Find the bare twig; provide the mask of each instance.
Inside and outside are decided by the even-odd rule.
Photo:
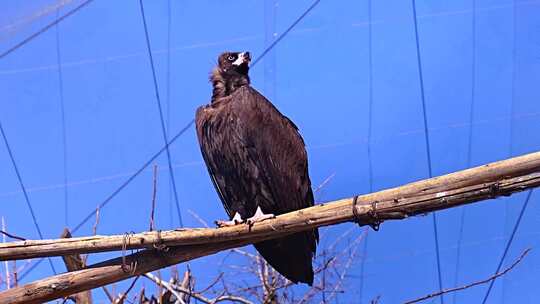
[[[190,209],[186,210],[200,223],[205,227],[207,228],[211,228],[210,227],[206,221],[201,218],[198,214]]]
[[[97,229],[99,222],[100,209],[99,204],[96,209],[95,222],[93,226],[92,231],[93,235],[96,235],[97,233]]]
[[[10,289],[11,287],[10,275],[9,266],[9,262],[7,261],[5,261],[5,275],[6,285],[6,289]],[[2,235],[3,233],[2,240],[4,244],[6,241],[6,236],[9,235],[5,232],[4,231],[8,230],[6,229],[6,225],[4,217],[1,218],[2,231]]]
[[[182,295],[176,291],[177,290],[171,286],[173,285],[169,283],[162,280],[155,276],[151,273],[147,273],[143,275],[143,276],[149,279],[155,283],[162,286],[173,294],[176,298],[181,304],[185,304],[185,302],[181,299],[183,299]]]
[[[107,297],[112,304],[114,301],[114,296],[110,293],[106,287],[107,286],[103,286],[102,289]]]
[[[198,293],[202,294],[206,292],[215,286],[220,281],[223,276],[223,272],[220,272],[218,276],[214,279],[214,281],[207,286],[207,287],[202,290],[197,292]]]
[[[18,285],[18,276],[17,265],[17,261],[13,261],[12,266],[12,285],[13,287],[17,287]]]
[[[318,187],[313,190],[314,193],[316,194],[320,191],[335,177],[336,173],[333,173],[325,179]]]
[[[147,273],[143,275],[157,284],[162,284],[166,288],[172,292],[178,299],[183,298],[177,293],[182,293],[187,294],[192,297],[206,304],[213,304],[226,301],[241,303],[246,304],[253,304],[252,302],[244,298],[230,295],[222,295],[213,299],[208,298],[198,293],[194,293],[193,291],[186,289],[176,284],[174,285],[168,283],[160,280],[160,279],[150,273]]]
[[[338,289],[342,286],[345,276],[349,270],[356,256],[357,250],[358,250],[358,246],[356,246],[359,242],[365,238],[365,232],[364,232],[354,241],[353,242],[354,245],[348,247],[353,249],[352,250],[352,251],[348,258],[338,279],[330,293],[329,298],[326,300],[329,301],[338,293]]]
[[[149,231],[153,231],[155,228],[155,223],[154,218],[156,202],[157,186],[157,180],[158,166],[154,164],[153,169],[153,190],[152,195],[150,219],[150,224]]]
[[[470,288],[479,285],[488,283],[491,281],[495,280],[499,277],[504,275],[510,271],[521,262],[526,255],[530,252],[531,248],[527,248],[514,262],[514,263],[501,272],[499,272],[485,279],[468,284],[463,286],[452,288],[442,290],[416,299],[405,302],[405,304],[409,304],[416,303],[448,293],[454,292]]]
[[[130,285],[126,291],[119,296],[120,297],[116,299],[114,303],[123,303],[127,296],[131,291],[135,285],[140,276],[136,276],[132,281]]]
[[[188,263],[187,269],[184,273],[184,276],[180,284],[180,287],[184,289],[188,290],[193,293],[193,290],[194,280],[191,274],[191,271]],[[189,303],[191,299],[191,294],[184,294],[184,295],[183,299],[185,303]]]

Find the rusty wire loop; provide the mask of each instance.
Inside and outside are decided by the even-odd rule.
[[[126,252],[127,248],[130,244],[130,240],[132,236],[132,235],[136,234],[133,231],[124,233],[123,237],[122,246],[122,258],[121,269],[126,273],[130,273],[134,274],[136,270],[137,266],[137,261],[135,260],[131,262],[129,266],[127,265],[126,258]]]
[[[353,197],[352,208],[352,210],[354,218],[354,222],[358,224],[360,226],[362,226],[362,224],[360,220],[360,217],[358,213],[357,206],[358,197],[357,195]]]
[[[169,247],[168,246],[164,244],[161,234],[162,231],[159,228],[157,231],[156,229],[157,237],[156,236],[157,241],[153,244],[153,248],[161,252],[167,252],[169,251]]]
[[[371,203],[371,208],[368,212],[368,215],[371,217],[369,225],[374,231],[378,231],[381,223],[383,222],[379,217],[379,216],[376,210],[378,201],[374,201],[372,202]]]

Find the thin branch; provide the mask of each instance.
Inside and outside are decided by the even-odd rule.
[[[95,216],[95,222],[92,228],[92,232],[94,236],[95,235],[97,234],[97,228],[99,224],[99,220],[100,210],[99,204],[96,209]]]
[[[173,288],[171,284],[162,280],[155,276],[151,273],[145,273],[147,274],[142,275],[157,284],[164,287],[173,294],[176,298],[181,304],[185,304],[186,303],[182,300],[182,296],[177,292],[175,288]]]
[[[110,293],[106,287],[107,286],[103,286],[102,289],[105,294],[111,303],[115,302],[114,301],[114,296]]]
[[[10,275],[9,266],[9,262],[7,261],[4,262],[5,268],[5,273],[6,289],[10,289],[11,287]],[[6,236],[8,234],[3,232],[3,231],[8,230],[6,229],[6,225],[4,217],[2,215],[1,220],[1,227],[2,229],[3,234],[2,238],[2,242],[5,243],[6,241]]]
[[[224,272],[220,272],[218,276],[214,279],[214,281],[207,286],[207,287],[202,290],[197,292],[197,293],[202,294],[206,292],[212,288],[218,283],[219,283],[224,274],[222,273]]]
[[[352,247],[352,251],[347,260],[345,264],[344,268],[339,276],[338,280],[334,287],[330,293],[329,297],[327,300],[329,301],[337,294],[338,290],[341,286],[342,285],[345,278],[346,273],[347,273],[352,265],[358,249],[358,246],[355,245],[365,238],[365,232],[364,232],[354,241],[353,242],[349,248]]]
[[[211,228],[210,227],[206,221],[201,218],[198,214],[190,209],[186,210],[200,223],[205,227],[207,228]]]
[[[115,300],[115,303],[123,303],[127,296],[131,291],[135,285],[140,276],[136,276],[135,279],[133,279],[130,285],[127,290],[123,293],[121,294],[119,298]]]
[[[495,280],[499,277],[504,275],[510,271],[520,263],[526,255],[530,252],[531,248],[527,248],[514,262],[514,263],[504,270],[493,275],[483,280],[477,281],[463,286],[452,288],[442,290],[422,297],[409,301],[405,302],[405,304],[409,304],[416,303],[432,298],[437,297],[443,294],[464,290],[475,286],[488,283]]]
[[[252,302],[246,299],[240,297],[229,295],[222,295],[213,299],[208,298],[198,293],[195,293],[182,287],[178,285],[172,285],[164,281],[162,281],[158,278],[150,273],[147,273],[143,275],[157,284],[162,284],[166,288],[172,292],[177,298],[177,299],[181,299],[181,296],[177,293],[183,293],[188,295],[206,304],[214,304],[220,302],[228,301],[246,304],[253,304]]]
[[[335,177],[336,173],[333,173],[325,179],[318,187],[313,190],[314,193],[316,194],[320,191]]]
[[[153,169],[153,188],[151,205],[150,224],[149,231],[151,231],[155,230],[155,223],[154,218],[156,202],[157,186],[157,180],[158,166],[154,164]]]

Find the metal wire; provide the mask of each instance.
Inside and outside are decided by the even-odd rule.
[[[21,41],[12,47],[1,53],[0,54],[0,59],[2,59],[21,47],[28,43],[34,39],[47,31],[54,26],[75,13],[84,7],[92,2],[94,0],[86,0],[78,6],[68,12],[60,17],[54,20],[53,21],[37,31]]]
[[[513,26],[512,49],[512,69],[511,76],[512,74],[511,91],[511,98],[510,102],[511,110],[510,116],[514,115],[515,109],[516,85],[516,70],[517,34],[517,4],[515,0],[512,2],[513,12]],[[515,223],[509,240],[506,246],[502,257],[497,268],[497,272],[500,271],[505,258],[514,238],[514,236],[521,223],[521,218],[523,217],[533,190],[530,190],[524,202],[516,223]],[[515,132],[514,119],[510,119],[509,153],[510,156],[514,155],[514,134]],[[510,206],[508,200],[505,203],[505,228],[508,227],[509,221],[509,212]],[[491,281],[485,295],[482,303],[486,303],[492,289],[494,281]],[[502,292],[503,302],[505,295],[505,289],[504,287],[505,277],[502,278],[503,284]]]
[[[417,59],[419,78],[421,95],[425,141],[427,161],[429,177],[432,178],[432,170],[428,124],[425,97],[424,83],[423,78],[421,57],[419,40],[418,29],[417,15],[416,8],[416,1],[412,0],[413,11],[414,25]],[[434,211],[432,214],[433,226],[433,230],[435,243],[437,266],[438,281],[439,285],[439,290],[443,290],[440,257],[439,242],[438,238],[437,219],[436,214]],[[444,303],[444,298],[442,294],[439,298],[441,303]]]
[[[192,126],[195,120],[192,120],[182,129],[163,147],[148,160],[133,174],[118,188],[112,193],[101,203],[100,203],[98,208],[101,210],[105,206],[132,181],[152,163],[156,159],[172,144]],[[73,230],[73,234],[77,231],[86,223],[95,216],[95,212],[93,209]]]
[[[143,0],[139,0],[139,4],[141,12],[144,29],[149,60],[150,62],[153,80],[154,89],[159,112],[160,121],[163,139],[165,144],[168,142],[168,138],[163,113],[161,101],[155,68],[151,47],[151,44],[149,36],[144,7]],[[178,195],[174,173],[172,166],[171,156],[169,147],[166,145],[166,152],[167,159],[169,170],[170,177],[173,189],[179,224],[182,228],[183,224]]]
[[[306,16],[319,4],[321,0],[317,0],[313,2],[311,6],[306,9],[307,10],[297,18],[279,37],[269,46],[255,59],[251,65],[252,67],[256,65],[267,53],[273,49],[273,47],[277,45],[295,26]]]
[[[167,110],[166,115],[166,129],[168,135],[170,131],[170,124],[171,120],[170,117],[171,109],[170,105],[171,89],[171,25],[172,21],[171,6],[171,0],[167,0],[167,56],[166,83],[167,87],[166,92],[166,106]],[[168,193],[169,213],[168,211],[169,219],[169,226],[173,227],[173,203],[172,182],[171,178],[169,181],[170,185]]]
[[[107,204],[123,189],[136,177],[143,171],[160,155],[184,133],[194,124],[195,120],[193,119],[177,134],[162,148],[155,154],[146,162],[117,189],[110,195],[99,205],[99,209],[101,209]],[[315,6],[321,0],[317,1],[311,6],[282,34],[280,36],[277,40],[264,50],[262,54],[258,59],[260,61],[269,51],[272,48],[294,28],[298,24],[300,20],[308,14]],[[95,215],[95,211],[91,211],[73,230],[74,234],[78,230]],[[252,67],[257,63],[255,62],[250,66]]]
[[[39,225],[33,208],[24,184],[14,156],[2,124],[0,121],[0,131],[11,161],[13,167],[17,177],[19,184],[24,196],[26,204],[30,212],[33,223],[38,233],[40,239],[43,239],[43,235]],[[52,262],[51,258],[48,258],[49,263],[52,270],[55,275],[57,273],[55,268]]]
[[[103,201],[98,207],[101,210],[105,206],[128,185],[156,159],[172,144],[194,124],[195,120],[193,119],[182,129],[162,148],[147,161],[132,175],[118,188]],[[282,35],[272,44],[267,48],[257,60],[260,61],[270,50],[272,48],[296,26],[302,18],[304,18],[315,6],[321,0],[318,0],[303,13]],[[94,209],[73,229],[73,233],[77,232],[82,226],[95,216]],[[251,66],[253,67],[256,63],[255,61]],[[28,271],[24,274],[26,275],[31,272]]]
[[[477,35],[476,26],[476,0],[472,0],[472,43],[471,50],[472,48],[471,69],[471,101],[470,105],[469,122],[467,150],[466,166],[467,168],[471,167],[472,159],[472,140],[473,132],[474,110],[476,95],[476,33]],[[458,285],[461,262],[461,246],[463,238],[465,219],[467,206],[461,207],[460,224],[458,234],[458,242],[456,252],[456,265],[454,279],[454,286]],[[453,293],[453,303],[456,303],[457,293]]]
[[[371,144],[373,113],[373,66],[372,37],[372,0],[368,0],[368,71],[369,76],[368,117],[368,123],[367,146],[368,171],[369,189],[369,193],[373,192],[373,174]],[[367,256],[368,244],[369,229],[366,228],[364,242],[363,255],[361,263],[361,279],[359,289],[359,299],[360,303],[363,303],[363,292],[365,276],[364,277],[365,269],[365,261]]]
[[[67,141],[66,126],[65,109],[64,94],[63,71],[61,61],[60,38],[59,24],[57,23],[55,26],[56,42],[56,49],[58,72],[59,94],[61,117],[62,146],[63,150],[63,163],[64,199],[64,218],[65,226],[68,227],[69,226],[68,211],[68,189],[67,185],[68,181],[67,158]],[[59,15],[59,9],[57,9],[56,14],[57,19]]]
[[[495,274],[499,272],[503,264],[505,259],[514,239],[516,233],[521,223],[524,214],[529,203],[533,190],[531,189],[528,193],[524,203],[522,206],[520,213],[513,228],[512,232],[508,241],[506,245],[502,256],[496,269]],[[483,299],[482,304],[486,303],[492,289],[495,280],[491,280],[489,286]]]

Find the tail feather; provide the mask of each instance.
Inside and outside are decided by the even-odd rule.
[[[294,283],[302,282],[311,286],[313,284],[314,274],[312,264],[312,260],[315,253],[317,239],[317,230],[312,231],[297,233],[286,237],[260,242],[253,245],[263,257],[275,270]]]

